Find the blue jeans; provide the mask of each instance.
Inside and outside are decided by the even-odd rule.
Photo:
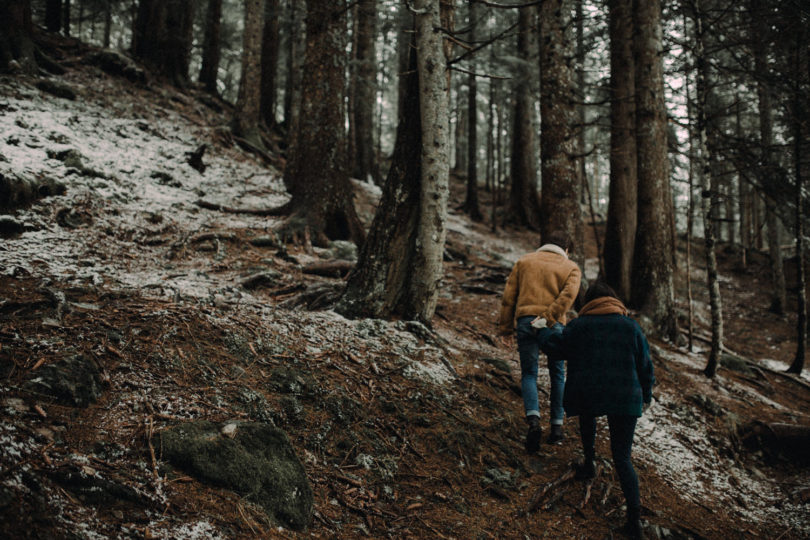
[[[631,452],[635,429],[638,418],[634,416],[624,415],[607,415],[610,435],[610,443],[613,461],[628,508],[628,513],[633,509],[637,511],[640,507],[640,495],[638,478],[631,461]],[[595,456],[596,419],[594,416],[580,415],[579,422],[585,460],[593,460]]]
[[[517,324],[517,341],[521,367],[521,386],[526,416],[540,416],[537,387],[538,363],[539,353],[552,332],[550,328],[536,329],[530,325],[535,316],[518,317]],[[550,380],[550,424],[562,425],[564,416],[563,403],[563,395],[565,380],[564,359],[555,354],[547,355]],[[556,323],[553,327],[555,331],[562,330],[562,324]]]

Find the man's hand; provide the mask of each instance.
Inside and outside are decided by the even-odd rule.
[[[514,337],[510,334],[506,334],[498,336],[498,340],[501,346],[507,348],[514,348]]]

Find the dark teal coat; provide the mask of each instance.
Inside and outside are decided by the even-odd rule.
[[[650,357],[648,343],[639,325],[631,318],[618,314],[584,315],[572,321],[562,330],[550,337],[545,350],[552,349],[564,356],[567,362],[567,372],[563,403],[567,416],[587,415],[591,416],[614,415],[641,416],[643,403],[649,403],[654,382],[653,366]]]

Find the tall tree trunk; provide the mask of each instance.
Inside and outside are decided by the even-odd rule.
[[[160,75],[166,78],[174,85],[184,88],[188,83],[188,73],[193,33],[193,0],[140,0],[137,16],[133,26],[132,49],[133,55],[145,62]]]
[[[514,80],[514,107],[511,170],[511,185],[508,208],[505,215],[507,222],[520,227],[527,227],[533,230],[540,230],[540,204],[537,187],[537,168],[533,120],[534,108],[532,96],[531,77],[535,72],[530,66],[531,52],[531,41],[536,27],[533,23],[536,18],[537,11],[535,7],[524,7],[518,11],[518,26],[517,49],[520,61]]]
[[[401,112],[404,108],[404,100],[406,96],[410,53],[410,48],[412,44],[411,33],[413,25],[413,16],[407,4],[400,2],[398,15],[399,19],[399,26],[397,36],[397,117],[401,116]]]
[[[217,83],[220,58],[220,51],[221,41],[220,37],[222,6],[222,0],[208,0],[202,49],[202,63],[199,75],[199,80],[207,92],[214,94],[218,93]]]
[[[544,0],[540,8],[541,133],[541,163],[542,177],[540,229],[542,240],[555,230],[562,230],[575,240],[571,257],[582,266],[584,262],[584,245],[580,235],[583,231],[579,192],[581,183],[576,155],[575,125],[578,121],[577,109],[573,101],[575,96],[574,75],[569,62],[573,55],[572,46],[573,41],[565,33],[571,26],[572,14],[570,0]]]
[[[465,144],[466,140],[465,135],[467,132],[467,110],[464,106],[462,87],[461,83],[456,83],[457,88],[456,95],[456,105],[455,109],[456,115],[455,131],[454,135],[455,149],[455,162],[453,170],[453,174],[457,176],[465,176],[467,173],[468,152]]]
[[[252,145],[259,148],[264,147],[259,130],[259,123],[261,80],[261,55],[262,29],[264,22],[264,6],[265,0],[245,0],[244,24],[241,75],[237,100],[232,127],[235,134],[245,139]]]
[[[694,235],[694,217],[695,205],[694,201],[695,187],[695,141],[694,104],[691,94],[689,73],[687,73],[684,82],[686,94],[688,150],[688,187],[687,220],[685,239],[686,257],[685,277],[687,293],[687,317],[688,347],[691,353],[694,349],[694,317],[692,283],[692,239]],[[687,42],[689,38],[687,15],[684,15],[683,34]]]
[[[350,43],[351,55],[348,65],[348,76],[346,94],[347,115],[348,121],[347,148],[347,167],[350,174],[353,175],[357,164],[356,133],[355,112],[358,69],[356,62],[358,32],[359,20],[358,14],[359,8],[359,1],[353,1],[349,11],[350,15],[349,19],[351,26],[350,34],[352,39]]]
[[[65,0],[62,20],[63,28],[63,34],[68,37],[70,36],[71,32],[70,26],[71,22],[71,0]]]
[[[411,281],[410,295],[416,319],[428,323],[432,318],[438,301],[438,286],[443,274],[442,264],[446,234],[447,203],[449,192],[449,74],[447,70],[445,54],[450,52],[443,47],[441,28],[446,27],[445,22],[449,17],[445,10],[452,10],[452,1],[444,0],[444,7],[439,7],[443,0],[416,0],[416,41],[422,135],[421,162],[420,219],[417,235],[414,275]]]
[[[112,16],[112,0],[105,0],[104,5],[104,12],[105,18],[104,23],[104,27],[103,48],[109,48],[111,44]]]
[[[294,139],[298,131],[301,107],[301,88],[303,72],[302,68],[305,57],[306,37],[306,26],[304,22],[306,13],[305,4],[299,0],[290,0],[288,5],[289,15],[287,34],[288,36],[287,73],[284,108],[284,119],[287,130],[287,142],[288,148],[294,145]]]
[[[675,312],[673,276],[674,272],[673,259],[672,202],[670,198],[667,150],[667,118],[664,99],[661,30],[661,5],[659,0],[635,0],[633,13],[634,23],[634,37],[636,128],[638,164],[638,185],[637,200],[638,218],[634,251],[632,303],[650,317],[658,331],[674,340],[677,336],[677,322]]]
[[[408,300],[409,282],[413,267],[416,232],[420,218],[419,203],[420,197],[422,132],[421,128],[418,75],[416,71],[416,49],[410,47],[410,68],[401,71],[400,79],[405,85],[402,95],[403,99],[398,110],[398,124],[392,160],[379,204],[367,238],[360,251],[357,265],[348,278],[347,286],[335,309],[346,316],[380,318],[388,318],[395,314],[406,317],[411,311]],[[407,36],[412,40],[412,32]]]
[[[604,254],[605,270],[605,279],[626,302],[631,299],[633,255],[637,220],[637,155],[635,129],[635,80],[633,50],[633,27],[632,12],[633,0],[609,0],[610,55],[611,75],[610,81],[611,95],[610,184]]]
[[[810,86],[810,60],[805,39],[806,29],[801,26],[795,37],[795,45],[792,75],[794,79],[791,100],[791,118],[793,141],[793,161],[795,180],[795,222],[797,265],[797,349],[794,360],[788,370],[789,373],[801,374],[805,361],[808,325],[807,312],[804,231],[805,208],[803,159],[806,159],[804,152],[810,138],[810,114],[807,103]]]
[[[264,21],[261,51],[261,84],[260,117],[268,128],[274,127],[276,123],[275,113],[277,88],[277,72],[279,52],[279,0],[265,0]]]
[[[47,0],[45,3],[45,20],[44,18],[45,28],[50,32],[58,32],[61,30],[62,14],[62,0]]]
[[[284,178],[285,184],[292,197],[287,206],[290,215],[280,229],[282,236],[295,238],[306,234],[307,228],[315,245],[326,246],[329,240],[347,239],[359,244],[363,241],[365,234],[354,207],[346,160],[345,108],[344,97],[346,78],[346,0],[331,2],[308,0],[306,18],[307,40],[301,92],[301,112]]]
[[[467,172],[466,195],[463,209],[473,221],[481,221],[483,217],[480,208],[478,197],[478,177],[477,173],[478,151],[477,124],[477,81],[475,73],[476,65],[473,57],[471,57],[468,78],[467,129],[467,152],[468,156],[467,165]],[[477,3],[469,2],[469,27],[470,41],[474,44],[477,38],[476,29],[478,16]]]
[[[395,314],[428,323],[435,311],[437,284],[442,274],[441,264],[444,242],[444,219],[446,215],[448,158],[447,84],[439,32],[439,0],[419,0],[416,4],[416,46],[411,49],[410,69],[406,70],[404,99],[400,110],[396,144],[392,163],[376,215],[358,263],[336,308],[342,313],[353,316],[387,317]]]
[[[576,73],[577,99],[578,103],[577,108],[578,113],[577,142],[578,146],[577,153],[580,157],[578,162],[582,184],[580,191],[582,204],[588,204],[593,201],[590,195],[590,191],[585,159],[586,111],[585,103],[586,99],[586,91],[585,86],[586,82],[585,63],[586,53],[584,39],[584,22],[585,16],[583,6],[585,0],[576,0],[576,11],[575,15],[576,31]]]
[[[750,0],[751,34],[757,38],[752,40],[757,87],[759,122],[761,166],[759,172],[760,178],[767,178],[774,173],[773,140],[772,93],[768,85],[770,69],[767,58],[768,52],[765,37],[768,33],[767,19],[764,12],[764,7],[761,0]],[[779,226],[775,201],[765,193],[766,219],[766,226],[768,230],[768,243],[770,260],[772,289],[770,311],[782,315],[786,307],[786,288]]]
[[[714,377],[719,364],[723,343],[722,305],[719,286],[717,262],[715,249],[717,226],[716,212],[719,206],[719,199],[716,183],[712,182],[711,158],[707,142],[707,129],[706,104],[710,93],[707,87],[708,69],[705,54],[704,22],[699,0],[694,0],[695,18],[695,56],[697,75],[695,110],[697,119],[698,140],[699,146],[698,169],[701,176],[702,196],[702,205],[708,284],[710,300],[712,335],[710,352],[704,374],[709,377]]]
[[[17,62],[21,69],[26,72],[33,73],[36,69],[36,63],[34,55],[34,45],[32,39],[32,28],[30,0],[6,0],[0,4],[0,72],[7,70],[12,61]]]
[[[356,49],[354,56],[356,75],[356,83],[352,121],[355,135],[355,168],[352,175],[360,179],[378,182],[379,172],[375,166],[376,162],[374,139],[374,109],[376,94],[376,50],[375,46],[376,36],[376,0],[360,0],[357,12],[358,18],[357,26]]]

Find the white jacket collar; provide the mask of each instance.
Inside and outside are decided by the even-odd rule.
[[[541,252],[552,252],[561,255],[567,259],[568,257],[565,250],[554,244],[544,244],[536,251]]]

